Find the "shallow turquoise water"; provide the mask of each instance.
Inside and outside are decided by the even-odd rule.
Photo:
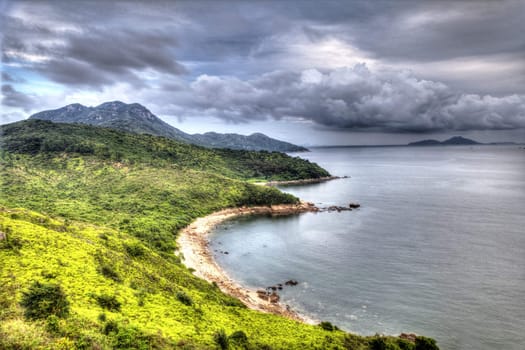
[[[295,287],[287,287],[281,292],[282,300],[296,309],[317,319],[331,321],[344,329],[364,334],[412,332],[435,337],[442,349],[525,349],[525,150],[515,146],[478,146],[472,147],[380,147],[314,149],[311,153],[298,155],[315,161],[336,175],[348,175],[352,177],[320,184],[281,187],[286,191],[320,206],[343,205],[357,201],[363,207],[350,212],[310,213],[289,217],[253,217],[234,220],[218,227],[212,239],[218,262],[235,278],[247,285],[260,288],[295,279],[301,283]],[[218,251],[228,251],[228,256]]]

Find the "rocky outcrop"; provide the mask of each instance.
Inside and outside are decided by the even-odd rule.
[[[399,336],[399,338],[404,339],[409,341],[414,342],[416,341],[417,335],[412,333],[401,333]]]

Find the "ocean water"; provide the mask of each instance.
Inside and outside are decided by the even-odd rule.
[[[213,234],[211,244],[218,262],[231,276],[247,286],[262,288],[293,279],[299,281],[299,285],[285,288],[280,294],[283,302],[295,309],[316,319],[329,321],[346,330],[362,334],[411,332],[434,337],[443,350],[464,349],[488,350],[496,349],[525,350],[525,150],[517,146],[455,147],[367,147],[314,149],[311,153],[297,155],[316,162],[335,175],[347,175],[351,177],[319,184],[280,187],[286,191],[320,206],[341,205],[356,202],[363,206],[357,211],[310,213],[287,217],[251,217],[232,220],[218,227]]]

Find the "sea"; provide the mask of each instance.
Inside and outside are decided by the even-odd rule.
[[[363,335],[413,333],[433,337],[442,350],[468,349],[479,350],[525,350],[525,148],[521,146],[481,146],[393,147],[347,147],[315,148],[309,153],[291,154],[317,163],[335,175],[349,177],[316,184],[279,187],[284,191],[324,208],[359,203],[362,207],[352,211],[308,213],[284,217],[251,216],[230,220],[217,227],[211,237],[211,246],[218,262],[230,276],[249,287],[261,289],[291,280],[299,282],[297,286],[286,286],[280,291],[281,301],[297,311],[319,321],[328,321],[345,330]]]

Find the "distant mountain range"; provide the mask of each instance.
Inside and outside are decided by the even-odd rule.
[[[444,141],[440,141],[433,139],[428,139],[420,141],[414,142],[407,144],[410,146],[427,146],[450,145],[478,145],[482,143],[480,143],[471,139],[465,138],[460,136],[456,136],[451,138]]]
[[[123,131],[141,134],[148,134],[165,137],[183,142],[189,143],[211,148],[225,148],[247,150],[260,150],[286,152],[295,152],[308,151],[306,148],[282,141],[277,140],[260,133],[255,133],[248,136],[230,133],[224,134],[212,132],[201,134],[188,134],[166,123],[152,113],[145,107],[137,103],[128,104],[118,101],[104,103],[95,107],[87,107],[80,104],[72,104],[58,109],[43,111],[32,115],[29,119],[38,119],[61,123],[79,123],[111,128]]]

